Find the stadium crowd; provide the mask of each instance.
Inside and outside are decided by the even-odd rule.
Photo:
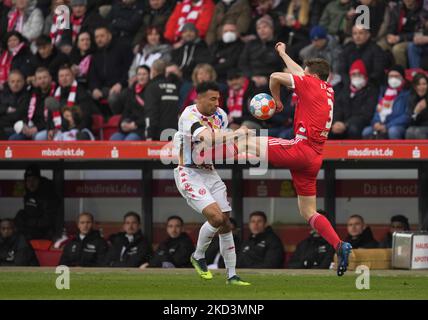
[[[220,83],[222,91],[221,107],[228,113],[230,128],[236,128],[244,123],[250,128],[268,128],[270,136],[293,138],[293,108],[297,98],[287,90],[283,91],[284,111],[265,121],[260,121],[250,116],[247,108],[252,95],[268,91],[268,80],[271,73],[285,68],[274,48],[276,41],[285,41],[290,56],[301,64],[307,58],[322,57],[330,62],[332,70],[329,80],[335,90],[334,116],[330,139],[428,139],[428,71],[428,0],[182,0],[0,0],[0,139],[21,140],[158,140],[163,129],[176,128],[178,114],[196,98],[195,86],[202,81],[215,80]],[[359,4],[369,7],[369,30],[357,25]],[[55,15],[55,9],[61,5],[69,6],[70,19]],[[110,134],[102,134],[100,129],[107,125],[114,128]],[[64,29],[64,23],[69,22],[69,28]]]

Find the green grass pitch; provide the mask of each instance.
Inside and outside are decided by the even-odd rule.
[[[56,280],[59,275],[55,273],[55,268],[0,268],[0,299],[144,299],[213,300],[235,300],[312,299],[428,299],[428,271],[399,271],[395,270],[377,271],[371,271],[370,284],[370,290],[358,290],[355,285],[358,275],[353,271],[348,271],[344,277],[337,277],[335,271],[329,270],[316,271],[304,270],[240,270],[239,274],[244,279],[252,283],[251,287],[235,287],[226,285],[223,269],[214,271],[214,279],[210,281],[201,280],[192,269],[148,269],[144,270],[132,269],[96,269],[70,268],[70,290],[57,290],[55,284]]]

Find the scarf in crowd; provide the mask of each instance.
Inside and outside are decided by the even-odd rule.
[[[13,58],[17,55],[24,46],[25,45],[22,41],[18,46],[13,49],[11,53],[9,50],[5,50],[1,56],[0,57],[0,84],[4,84],[7,81]]]
[[[142,92],[143,92],[145,86],[138,83],[137,82],[134,88],[135,98],[138,104],[142,107],[144,107],[144,101],[140,96],[139,94]]]
[[[381,123],[385,123],[386,117],[392,113],[393,105],[394,102],[396,98],[401,90],[402,86],[398,88],[395,89],[388,87],[385,92],[384,95],[380,101],[377,106],[377,111],[380,117],[380,118]]]
[[[199,15],[202,9],[203,1],[204,0],[200,0],[194,4],[192,0],[184,0],[181,9],[180,15],[178,21],[178,27],[176,30],[176,40],[180,37],[182,28],[186,23],[193,23],[195,26]]]
[[[71,15],[70,24],[71,22],[72,30],[72,42],[74,43],[77,38],[77,37],[80,32],[84,17],[84,16],[77,18],[73,15]]]
[[[37,94],[34,92],[33,92],[29,103],[28,112],[27,117],[28,115],[28,124],[31,128],[32,124],[32,120],[34,116],[36,108],[37,102]],[[56,85],[54,82],[52,82],[50,90],[49,96],[53,96],[55,91]],[[48,110],[45,106],[44,111],[44,116],[46,122],[48,118]]]
[[[9,13],[9,17],[7,29],[8,32],[13,31],[15,31],[14,30],[22,33],[23,26],[24,22],[24,18],[22,13],[18,10],[15,8]]]
[[[67,100],[67,106],[69,106],[70,107],[75,105],[75,104],[77,89],[78,84],[76,80],[74,80],[71,86],[69,94]],[[54,97],[56,100],[60,101],[61,97],[61,88],[59,85],[55,92]]]
[[[243,111],[244,95],[249,85],[249,80],[245,78],[245,82],[240,90],[236,91],[231,88],[229,89],[227,103],[227,109],[228,107],[230,117],[235,118],[237,118],[242,117]]]
[[[50,36],[52,44],[58,44],[60,41],[64,30],[60,29],[57,28],[57,21],[58,17],[55,13],[52,18],[52,23],[49,36]]]
[[[79,76],[85,76],[88,74],[92,58],[92,55],[88,55],[82,59],[79,64]]]

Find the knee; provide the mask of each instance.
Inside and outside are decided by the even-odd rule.
[[[216,228],[220,228],[221,227],[222,229],[228,226],[228,220],[227,216],[222,213],[220,213],[211,217],[210,222],[211,225]]]
[[[361,137],[362,132],[362,128],[361,127],[354,124],[350,124],[347,129],[347,134],[348,138],[353,139],[360,139]]]
[[[393,126],[388,129],[388,138],[391,139],[402,139],[404,135],[404,129],[403,127]]]

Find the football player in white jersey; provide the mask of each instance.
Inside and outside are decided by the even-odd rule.
[[[234,132],[227,131],[228,124],[227,115],[219,106],[220,92],[217,84],[213,82],[203,82],[196,87],[197,96],[196,104],[187,107],[183,112],[179,120],[178,131],[174,137],[174,147],[178,150],[179,158],[178,167],[174,169],[174,176],[178,190],[192,208],[205,216],[207,220],[202,226],[199,233],[196,249],[191,258],[191,263],[202,278],[207,280],[212,279],[212,273],[208,270],[205,258],[205,252],[217,232],[219,233],[220,251],[224,259],[227,273],[227,284],[246,286],[251,284],[240,279],[236,273],[236,257],[235,246],[229,219],[231,208],[227,198],[226,186],[214,168],[213,162],[206,159],[211,158],[211,152],[217,145],[220,149],[226,141],[233,141],[233,138],[245,133],[238,130]]]

